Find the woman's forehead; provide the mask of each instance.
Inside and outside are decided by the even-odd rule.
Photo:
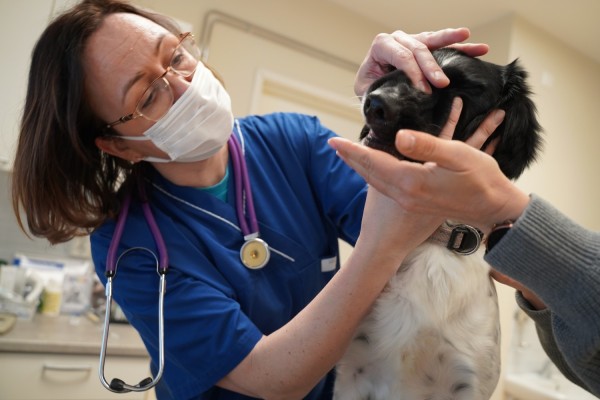
[[[84,63],[86,86],[93,108],[104,118],[109,118],[101,112],[106,107],[111,114],[116,109],[123,106],[123,89],[134,76],[145,72],[145,66],[150,63],[156,56],[156,50],[161,38],[170,33],[165,28],[141,16],[128,13],[116,13],[107,16],[100,27],[88,39],[84,53]],[[102,99],[101,104],[96,104],[97,99]]]
[[[90,38],[88,44],[88,56],[92,55],[92,60],[101,63],[106,63],[114,60],[119,61],[124,61],[139,52],[148,50],[148,46],[155,46],[158,38],[169,32],[165,28],[145,18],[138,15],[125,13],[114,14],[108,15],[100,27]]]

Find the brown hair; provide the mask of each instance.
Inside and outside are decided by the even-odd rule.
[[[28,228],[32,235],[46,238],[52,243],[64,242],[76,236],[87,234],[118,212],[120,203],[117,193],[120,183],[133,177],[143,175],[147,163],[133,164],[101,152],[95,145],[95,138],[106,134],[105,125],[91,110],[85,97],[82,57],[87,40],[100,26],[107,15],[122,12],[140,15],[153,21],[176,34],[180,33],[175,23],[166,17],[143,10],[124,2],[112,0],[84,0],[58,17],[45,29],[34,48],[32,55],[28,86],[15,159],[12,182],[12,201],[19,225],[25,231],[20,213],[21,209],[25,212]]]

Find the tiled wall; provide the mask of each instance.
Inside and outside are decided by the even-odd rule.
[[[0,259],[10,262],[13,258],[15,253],[19,253],[39,255],[47,255],[65,257],[69,255],[70,249],[70,243],[52,246],[45,239],[30,239],[22,232],[17,223],[12,207],[10,186],[9,185],[10,173],[5,171],[0,171]]]

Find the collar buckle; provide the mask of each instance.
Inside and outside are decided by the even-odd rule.
[[[450,225],[446,222],[438,228],[438,229],[428,240],[439,244],[454,252],[456,254],[466,256],[475,253],[479,248],[483,240],[483,233],[475,227],[465,224]]]
[[[457,254],[462,255],[469,255],[475,253],[479,248],[482,242],[482,233],[477,229],[469,225],[461,224],[453,227],[452,231],[446,247]]]

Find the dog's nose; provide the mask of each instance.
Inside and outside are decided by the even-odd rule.
[[[373,92],[366,97],[364,102],[363,109],[364,114],[368,123],[382,123],[386,121],[389,116],[389,111],[388,107],[385,102],[381,97],[381,96]]]

